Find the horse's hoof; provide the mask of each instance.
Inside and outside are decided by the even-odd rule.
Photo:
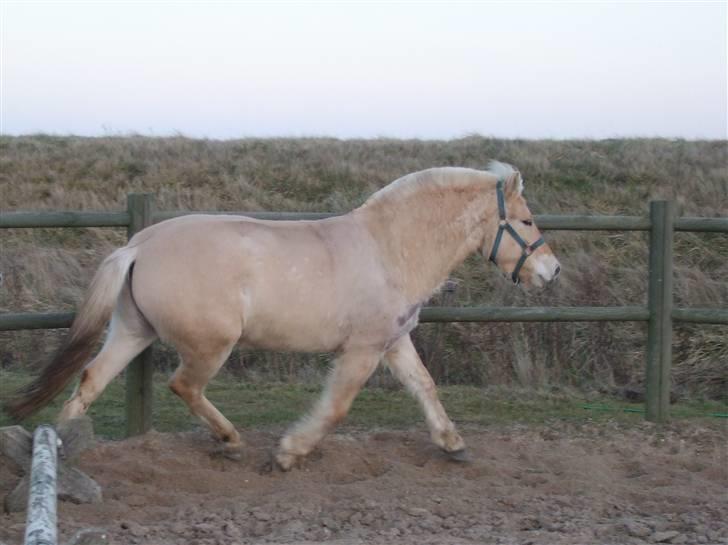
[[[220,457],[235,461],[240,461],[242,458],[242,445],[230,446],[232,445],[223,445],[212,451],[211,455],[214,457]]]
[[[259,466],[258,473],[262,475],[268,474],[269,475],[284,471],[288,471],[279,462],[275,453],[271,451],[266,460]]]
[[[273,456],[271,455],[267,460],[260,465],[258,472],[260,475],[264,475],[273,473],[274,469],[276,468],[276,464]]]
[[[278,452],[273,458],[275,465],[281,470],[285,472],[289,471],[293,467],[296,462],[297,456],[293,454],[282,452]]]
[[[446,453],[449,459],[454,462],[468,464],[473,462],[472,458],[469,453],[467,449],[463,448],[458,450],[447,452]]]

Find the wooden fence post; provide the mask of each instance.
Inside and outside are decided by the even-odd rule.
[[[646,385],[646,419],[658,423],[667,422],[669,415],[671,376],[672,327],[673,285],[673,255],[674,203],[670,201],[651,201],[650,206],[650,215],[651,225],[649,247],[649,267],[648,308],[649,314],[647,348]]]
[[[145,433],[152,427],[153,361],[152,347],[150,346],[134,359],[127,368],[126,375],[126,437]],[[152,218],[154,210],[154,195],[147,193],[142,194],[129,194],[127,200],[128,210],[130,221],[127,232],[129,238],[146,227],[152,225]]]
[[[57,434],[53,426],[41,425],[34,431],[33,439],[31,469],[28,497],[27,520],[24,544],[29,545],[57,545]]]

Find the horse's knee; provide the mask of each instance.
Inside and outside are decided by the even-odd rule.
[[[181,398],[184,398],[183,392],[184,394],[183,386],[177,377],[173,377],[169,380],[168,385],[169,389],[176,395]]]
[[[196,392],[181,375],[176,374],[173,375],[168,384],[171,391],[176,395],[184,400],[192,400],[196,396]]]

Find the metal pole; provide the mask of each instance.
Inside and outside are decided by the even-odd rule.
[[[143,434],[152,428],[153,379],[153,356],[152,347],[150,346],[134,359],[129,365],[126,372],[126,437]],[[154,204],[154,194],[144,193],[146,194],[130,194],[127,199],[130,221],[127,232],[129,240],[138,232],[153,224]]]
[[[670,389],[671,385],[672,317],[673,293],[673,253],[674,203],[670,201],[652,201],[650,205],[650,215],[652,226],[650,231],[648,305],[649,314],[647,348],[646,387],[646,419],[658,423],[666,422],[669,418]]]
[[[56,545],[57,541],[57,447],[58,440],[56,432],[51,426],[42,425],[35,430],[33,438],[33,452],[29,490],[26,528],[24,545]]]

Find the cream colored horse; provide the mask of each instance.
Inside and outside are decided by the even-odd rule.
[[[140,352],[158,338],[178,349],[182,361],[170,381],[170,387],[233,453],[242,447],[238,431],[204,396],[205,387],[227,359],[234,346],[290,351],[338,353],[324,392],[310,414],[284,435],[274,458],[286,470],[307,453],[346,415],[354,398],[382,359],[420,402],[434,443],[457,458],[466,446],[437,398],[435,385],[412,344],[410,332],[417,325],[420,308],[455,268],[473,251],[491,254],[503,272],[510,275],[521,261],[515,280],[538,288],[558,276],[559,264],[547,244],[522,250],[517,239],[542,242],[522,194],[521,174],[508,165],[493,162],[487,171],[458,168],[436,168],[407,175],[372,195],[362,206],[345,215],[319,221],[263,221],[237,216],[192,215],[161,222],[138,233],[126,246],[115,251],[101,264],[62,348],[43,374],[5,408],[21,419],[50,401],[77,372],[84,368],[78,388],[62,408],[61,421],[82,415],[108,384]],[[100,352],[87,365],[93,346],[110,319],[109,333]],[[498,192],[503,195],[502,213],[507,219],[499,221]]]

